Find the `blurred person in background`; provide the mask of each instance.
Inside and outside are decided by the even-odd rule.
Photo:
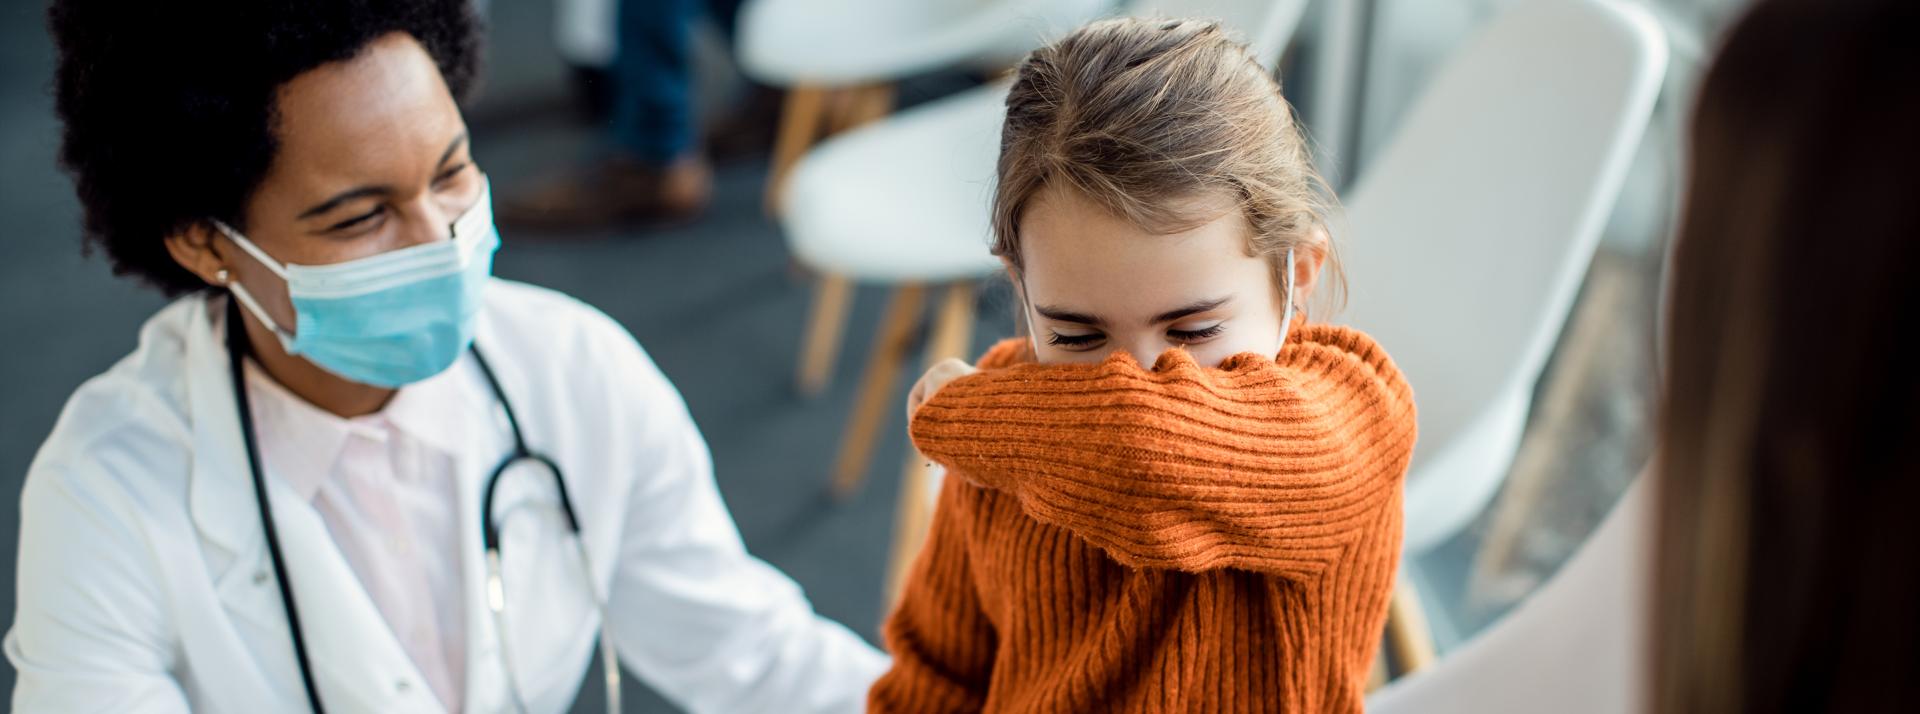
[[[1660,416],[1659,521],[1654,623],[1655,711],[1664,714],[1913,711],[1920,696],[1920,524],[1920,376],[1908,362],[1920,330],[1920,208],[1913,172],[1920,158],[1920,7],[1907,0],[1809,1],[1760,2],[1734,27],[1706,79],[1692,127],[1691,178],[1673,268],[1667,335],[1669,369]]]
[[[50,9],[64,168],[74,177],[89,247],[105,253],[118,273],[178,298],[145,323],[135,351],[75,391],[29,469],[22,496],[17,610],[3,650],[19,674],[12,700],[16,712],[563,711],[578,691],[598,640],[613,703],[623,663],[675,704],[694,712],[854,712],[887,660],[848,629],[818,616],[794,581],[747,553],[715,486],[708,449],[678,393],[624,328],[598,311],[557,292],[491,278],[496,232],[487,180],[472,160],[459,100],[475,82],[482,33],[467,0],[200,0],[160,4],[57,0]]]
[[[716,123],[714,132],[702,132],[698,124],[694,76],[694,34],[704,13],[730,43],[742,0],[622,0],[618,3],[613,63],[603,79],[590,68],[575,67],[576,88],[584,93],[588,107],[606,106],[605,156],[585,165],[573,167],[504,195],[497,212],[503,225],[545,232],[589,231],[627,226],[670,225],[699,217],[712,194],[712,171],[707,150],[711,144],[728,153],[771,141],[776,100],[766,88],[752,88],[738,115]]]

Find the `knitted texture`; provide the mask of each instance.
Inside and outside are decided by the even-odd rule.
[[[1402,485],[1417,431],[1411,391],[1383,349],[1352,328],[1298,324],[1277,358],[1243,353],[1212,369],[1200,367],[1183,351],[1169,351],[1147,371],[1120,350],[1099,365],[1038,365],[1021,339],[1002,342],[980,360],[981,372],[948,383],[914,414],[910,433],[922,454],[948,468],[929,536],[884,634],[895,664],[870,693],[870,712],[1357,712],[1383,626],[1400,550]]]

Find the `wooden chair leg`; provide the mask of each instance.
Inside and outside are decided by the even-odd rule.
[[[782,114],[773,149],[767,188],[764,200],[769,213],[777,213],[786,177],[791,169],[812,145],[825,126],[828,92],[826,88],[810,85],[797,85],[788,90],[783,105]]]
[[[779,213],[785,183],[792,169],[819,139],[880,119],[891,112],[895,101],[895,88],[889,82],[845,88],[832,88],[810,85],[796,86],[788,91],[773,151],[765,202],[769,214]]]
[[[1429,666],[1436,658],[1435,646],[1419,595],[1409,578],[1403,573],[1397,580],[1390,606],[1387,624],[1387,644],[1402,676]]]
[[[976,318],[975,303],[975,289],[972,283],[962,282],[948,285],[945,291],[928,345],[925,361],[926,368],[947,358],[967,359]]]
[[[830,125],[830,132],[835,134],[853,129],[880,119],[892,112],[895,101],[895,86],[889,83],[876,83],[846,89]]]
[[[907,457],[897,505],[893,536],[883,585],[883,612],[889,612],[898,601],[913,563],[924,546],[930,528],[933,506],[930,492],[930,467],[921,455],[911,450]]]
[[[853,292],[852,280],[840,275],[822,275],[817,278],[814,298],[804,338],[797,379],[798,389],[803,396],[816,396],[827,386],[839,350]]]
[[[928,463],[917,452],[909,453],[902,481],[896,516],[895,531],[885,582],[884,598],[889,607],[897,600],[906,576],[924,544],[931,523],[933,499]],[[970,283],[954,283],[947,287],[928,345],[925,361],[927,367],[947,358],[967,358],[976,317],[974,286]]]
[[[1389,681],[1388,656],[1382,651],[1375,656],[1369,675],[1366,691],[1370,694],[1384,687]]]
[[[907,354],[908,342],[919,319],[924,297],[924,285],[909,283],[896,287],[883,316],[843,439],[832,482],[833,495],[843,499],[856,491],[865,475],[879,426],[893,401],[896,379]]]

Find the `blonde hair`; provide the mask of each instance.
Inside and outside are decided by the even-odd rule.
[[[1056,182],[1135,224],[1167,233],[1184,231],[1217,217],[1195,215],[1185,199],[1218,196],[1232,197],[1252,228],[1248,254],[1270,260],[1280,286],[1287,251],[1324,253],[1336,300],[1343,286],[1331,241],[1317,239],[1326,229],[1332,197],[1311,161],[1305,140],[1273,74],[1216,23],[1192,20],[1122,18],[1095,22],[1031,54],[1020,67],[1008,98],[993,206],[994,254],[1021,268],[1019,219],[1036,194]]]

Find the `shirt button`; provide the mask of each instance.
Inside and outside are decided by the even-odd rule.
[[[268,581],[268,573],[264,570],[256,570],[252,577],[253,584],[257,586],[265,586]]]
[[[396,681],[395,686],[396,692],[402,694],[407,694],[411,689],[411,684],[408,680],[403,678]]]

